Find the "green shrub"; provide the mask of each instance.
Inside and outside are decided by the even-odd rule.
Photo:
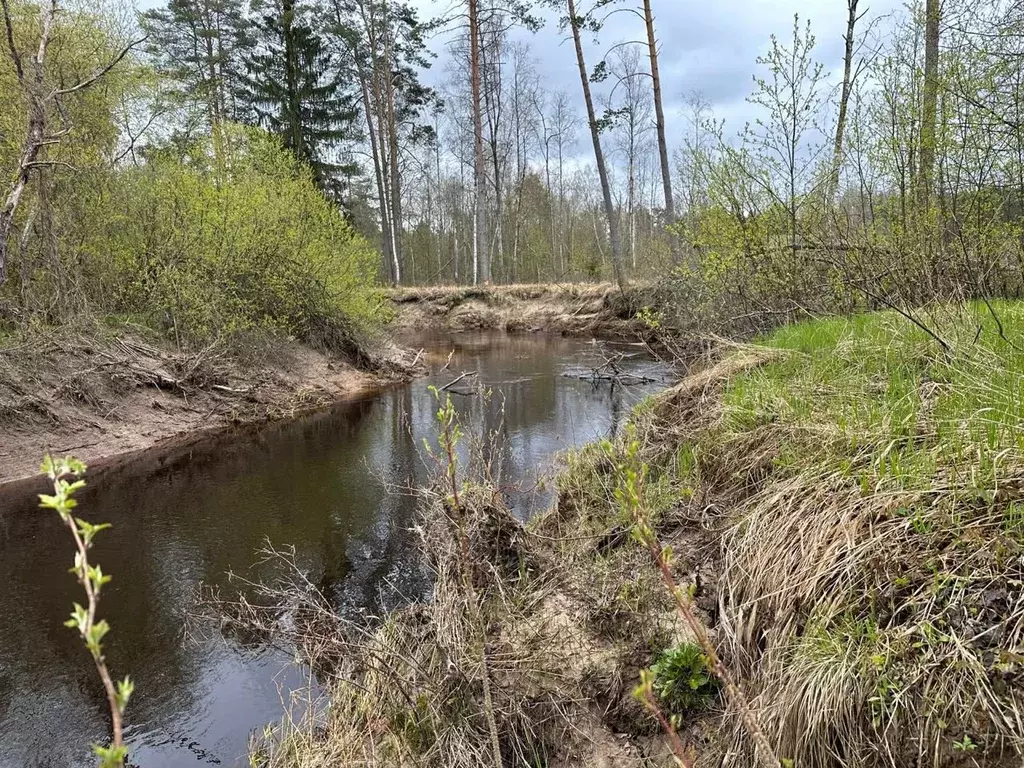
[[[245,331],[262,330],[294,336],[326,348],[350,347],[352,338],[377,318],[379,301],[374,285],[377,258],[371,246],[351,230],[342,213],[316,188],[309,170],[296,162],[275,138],[257,130],[237,128],[227,132],[221,163],[216,163],[208,143],[198,142],[184,153],[154,152],[145,165],[96,173],[74,212],[82,236],[77,247],[84,291],[93,309],[142,316],[181,346],[197,345]]]

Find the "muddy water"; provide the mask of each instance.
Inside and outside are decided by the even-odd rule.
[[[570,339],[464,335],[420,341],[435,372],[454,351],[449,369],[404,387],[388,390],[309,417],[199,447],[174,462],[105,475],[87,488],[80,501],[87,517],[115,524],[99,541],[94,556],[115,579],[105,590],[101,612],[113,625],[106,652],[116,674],[131,673],[137,688],[127,716],[132,763],[145,768],[243,764],[249,732],[280,717],[290,691],[303,687],[305,673],[278,650],[240,646],[215,632],[201,640],[183,636],[183,627],[197,584],[228,585],[228,571],[258,576],[254,553],[266,538],[278,546],[294,545],[300,565],[345,611],[376,612],[426,588],[409,529],[415,501],[393,488],[425,481],[430,471],[422,454],[423,438],[433,434],[436,405],[427,384],[445,384],[463,371],[477,371],[479,381],[494,392],[488,400],[463,394],[453,397],[471,439],[492,432],[500,436],[490,460],[514,510],[524,518],[550,502],[550,493],[540,482],[557,451],[613,433],[635,400],[659,387],[600,387],[565,375],[593,366],[614,349],[630,354],[626,368],[666,374],[632,348]],[[79,592],[67,570],[72,554],[56,520],[28,500],[0,501],[0,659],[0,766],[91,766],[88,745],[108,733],[104,699],[85,652],[62,622]]]

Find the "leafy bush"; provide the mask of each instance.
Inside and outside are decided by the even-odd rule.
[[[719,685],[709,668],[707,659],[700,647],[692,643],[682,643],[664,651],[651,669],[654,676],[653,689],[662,703],[672,716],[677,717],[706,709],[717,695]]]
[[[183,346],[255,329],[275,331],[331,347],[343,346],[378,313],[373,287],[376,259],[371,247],[351,230],[340,212],[316,189],[309,170],[296,162],[275,138],[255,130],[237,129],[229,133],[221,163],[214,163],[212,148],[199,143],[182,158],[157,154],[144,166],[100,176],[79,211],[84,236],[81,246],[83,274],[105,310],[142,315]]]

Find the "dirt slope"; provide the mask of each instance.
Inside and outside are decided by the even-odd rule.
[[[34,476],[44,453],[74,454],[87,462],[106,465],[124,460],[126,455],[158,446],[169,450],[232,426],[288,417],[408,377],[408,368],[397,348],[384,350],[365,366],[375,372],[358,368],[350,362],[293,342],[264,343],[242,355],[214,347],[195,354],[176,353],[152,342],[128,335],[78,335],[35,339],[0,349],[0,485]]]
[[[495,286],[448,286],[393,289],[387,294],[395,310],[393,326],[399,329],[464,331],[493,329],[514,332],[539,332],[612,338],[635,338],[647,329],[636,317],[637,308],[631,295],[625,295],[612,284],[523,285]]]

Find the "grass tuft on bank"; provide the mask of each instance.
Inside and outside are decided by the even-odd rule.
[[[1024,751],[1021,721],[1024,602],[1020,599],[1024,568],[1024,304],[1000,303],[935,307],[909,318],[889,312],[808,322],[781,328],[755,345],[735,347],[671,390],[637,408],[630,427],[614,444],[614,454],[592,447],[570,456],[559,480],[560,505],[539,524],[595,585],[609,621],[651,644],[667,642],[653,630],[664,625],[664,600],[614,507],[613,470],[635,447],[648,477],[646,505],[660,536],[677,556],[676,575],[689,586],[733,672],[740,678],[778,755],[815,766],[954,764],[966,758],[990,760]],[[736,712],[719,710],[718,739],[707,740],[699,724],[691,724],[689,738],[711,754],[752,753]]]
[[[716,443],[749,491],[730,519],[723,550],[721,599],[726,605],[721,635],[757,695],[765,723],[783,754],[813,765],[908,764],[919,755],[937,763],[1022,750],[1020,651],[1024,611],[1021,599],[1024,478],[1022,401],[1024,306],[1014,302],[990,306],[940,307],[918,317],[924,329],[890,313],[806,323],[779,330],[764,344],[777,352],[771,361],[733,378],[723,389],[721,423],[702,438]],[[760,454],[762,478],[743,477],[743,453]]]

